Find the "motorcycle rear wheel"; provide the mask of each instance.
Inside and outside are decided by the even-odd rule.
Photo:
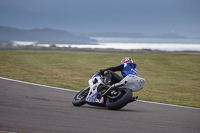
[[[84,89],[78,93],[77,93],[72,102],[73,105],[76,106],[81,106],[85,104],[86,103],[85,98],[86,98],[90,88],[88,87]]]
[[[130,101],[132,97],[132,92],[131,90],[126,88],[122,88],[122,89],[117,90],[121,92],[121,93],[118,97],[113,99],[108,97],[106,97],[106,105],[108,109],[113,110],[118,110],[122,108],[127,105]]]

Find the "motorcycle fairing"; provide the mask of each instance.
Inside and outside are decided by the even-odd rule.
[[[99,76],[95,77],[97,76],[94,77],[87,82],[89,82],[90,90],[85,100],[85,101],[89,103],[93,103],[104,104],[104,98],[103,97],[100,99],[97,98],[98,94],[97,88],[101,83],[102,85],[102,82]]]

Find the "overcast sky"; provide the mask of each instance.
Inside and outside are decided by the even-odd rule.
[[[26,29],[41,28],[45,28],[47,27],[56,29],[60,29],[68,31],[79,32],[133,32],[142,33],[148,35],[155,35],[167,33],[175,33],[180,35],[184,35],[194,37],[200,37],[200,0],[0,0],[0,25],[21,28]]]

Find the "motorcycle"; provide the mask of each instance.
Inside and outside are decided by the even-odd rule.
[[[104,78],[102,74],[97,73],[88,81],[89,85],[88,87],[82,90],[76,94],[72,102],[73,105],[76,106],[81,106],[87,103],[88,104],[94,106],[106,107],[107,109],[114,110],[118,110],[122,108],[128,104],[129,103],[137,100],[138,98],[137,96],[133,97],[133,92],[138,91],[144,88],[144,85],[146,81],[144,78],[139,77],[135,75],[128,75],[124,78],[118,83],[113,84],[108,88],[106,88],[104,82]]]

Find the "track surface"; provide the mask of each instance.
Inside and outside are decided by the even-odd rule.
[[[85,105],[81,107],[74,107],[71,102],[76,92],[61,90],[47,87],[28,84],[2,79],[0,79],[0,131],[7,131],[27,133],[103,133],[126,133],[130,132],[143,133],[200,133],[200,109],[193,109],[148,103],[140,102],[134,102],[129,104],[119,111],[113,111],[102,108]]]

